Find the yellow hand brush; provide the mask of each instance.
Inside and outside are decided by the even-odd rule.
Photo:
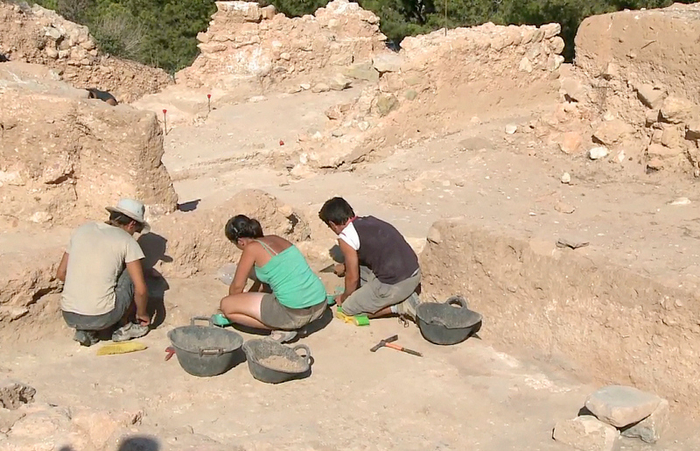
[[[147,349],[147,346],[139,342],[119,342],[105,345],[100,348],[97,352],[97,356],[106,355],[111,355],[122,354],[140,351]]]

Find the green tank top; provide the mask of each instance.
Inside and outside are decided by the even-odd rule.
[[[283,306],[293,309],[301,309],[311,307],[326,301],[326,293],[325,288],[319,277],[314,274],[301,252],[293,245],[278,254],[274,253],[270,247],[260,240],[254,240],[262,245],[271,257],[270,261],[261,267],[255,266],[255,273],[258,280],[270,286],[274,295]]]

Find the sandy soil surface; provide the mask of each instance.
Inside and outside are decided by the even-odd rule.
[[[94,348],[79,348],[71,339],[70,331],[59,323],[46,325],[51,339],[16,344],[3,352],[0,372],[35,386],[38,400],[57,404],[144,411],[143,423],[134,432],[156,436],[164,449],[197,433],[234,449],[355,450],[392,449],[554,450],[567,449],[550,438],[556,421],[574,417],[595,385],[566,370],[566,365],[548,366],[522,351],[496,348],[494,344],[475,338],[455,347],[437,347],[423,340],[415,326],[403,328],[396,319],[375,320],[365,329],[333,321],[323,330],[299,340],[311,348],[314,359],[312,377],[273,387],[254,380],[243,363],[224,375],[209,379],[193,378],[180,369],[176,359],[163,361],[168,330],[188,323],[190,316],[214,313],[226,288],[207,273],[188,280],[168,280],[165,322],[141,341],[149,346],[146,351],[118,356],[96,357]],[[329,106],[358,93],[352,90],[340,93],[310,94],[221,107],[199,126],[177,126],[167,136],[164,162],[173,176],[181,203],[201,199],[198,209],[216,205],[241,189],[256,188],[270,192],[286,203],[307,209],[312,221],[322,202],[334,195],[346,196],[359,214],[372,214],[392,222],[419,248],[433,221],[458,215],[486,228],[548,241],[561,237],[581,237],[591,244],[576,252],[605,258],[673,285],[696,291],[700,278],[696,241],[700,234],[700,219],[693,205],[668,205],[681,195],[695,201],[691,181],[647,176],[610,163],[558,155],[542,147],[529,133],[504,134],[505,124],[516,123],[522,131],[539,111],[510,110],[478,124],[468,123],[457,133],[397,148],[388,158],[358,167],[353,172],[321,173],[302,179],[291,178],[286,171],[255,163],[271,159],[280,139],[291,145],[298,134],[321,128],[326,119],[322,112]],[[663,442],[652,448],[637,441],[622,441],[624,450],[696,450],[700,445],[694,426],[678,416]],[[398,332],[401,344],[424,353],[423,359],[388,349],[368,352],[379,340]],[[571,173],[572,185],[560,183],[563,172]],[[339,281],[326,277],[329,287]],[[65,231],[55,234],[63,241]]]

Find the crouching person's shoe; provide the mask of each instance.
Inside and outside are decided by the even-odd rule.
[[[404,320],[410,320],[416,323],[416,308],[421,303],[420,299],[416,293],[413,293],[411,296],[396,306],[396,311],[399,317]]]
[[[89,347],[97,343],[99,340],[95,331],[76,330],[75,334],[73,339],[82,345],[82,346]]]
[[[112,341],[117,342],[127,341],[133,339],[139,338],[145,336],[149,331],[149,327],[134,323],[129,323],[116,330],[112,335]]]

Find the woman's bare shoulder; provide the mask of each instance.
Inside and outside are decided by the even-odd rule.
[[[270,246],[277,252],[280,252],[292,246],[293,244],[284,238],[276,235],[270,235],[263,237],[267,240],[265,242]]]

